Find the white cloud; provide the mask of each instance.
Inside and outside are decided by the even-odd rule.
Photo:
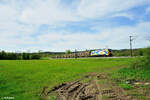
[[[15,10],[16,9],[12,7],[7,5],[0,5],[0,37],[5,36],[9,34],[9,35],[13,35],[18,34],[14,32],[16,32],[17,25],[16,23],[17,11]]]
[[[30,25],[20,24],[18,21],[19,15],[19,11],[17,11],[17,9],[10,5],[0,5],[0,37],[4,36],[7,37],[14,37],[18,35],[26,35],[33,34],[35,27],[37,27],[37,25]]]
[[[123,11],[128,10],[134,7],[145,4],[150,3],[150,1],[148,0],[128,0],[124,1],[120,0],[81,0],[81,4],[80,2],[78,9],[78,13],[81,17],[88,18],[102,17],[111,15],[112,14],[116,13],[120,12],[119,13]]]
[[[26,23],[35,24],[54,24],[71,21],[75,21],[78,20],[76,16],[75,16],[73,12],[70,11],[72,10],[65,7],[62,7],[59,3],[60,0],[51,0],[43,1],[39,0],[35,2],[34,1],[34,6],[32,7],[27,8],[23,10],[21,16],[20,15],[20,20]]]
[[[57,32],[50,32],[46,34],[42,34],[37,36],[38,37],[31,38],[33,37],[25,36],[24,38],[16,39],[10,39],[10,41],[5,43],[4,45],[12,45],[17,48],[16,46],[17,44],[19,48],[22,45],[26,45],[28,46],[23,48],[35,50],[35,48],[39,50],[43,50],[60,51],[66,51],[64,50],[69,49],[73,50],[76,49],[81,50],[99,48],[105,48],[107,45],[109,48],[118,49],[125,48],[129,48],[129,37],[130,35],[137,36],[135,40],[133,42],[133,46],[134,48],[145,47],[149,45],[149,43],[145,38],[148,34],[149,31],[150,33],[149,24],[150,26],[150,22],[141,22],[135,26],[129,27],[131,26],[125,26],[113,28],[105,29],[94,34],[86,33],[72,33],[71,35],[69,31],[67,31],[62,33],[61,31]]]
[[[132,27],[128,26],[117,27],[115,28],[105,29],[94,34],[81,33],[75,34],[61,34],[58,39],[58,43],[52,45],[53,48],[61,48],[61,50],[63,50],[69,47],[74,48],[74,49],[78,47],[79,48],[103,48],[107,46],[114,49],[125,48],[129,48],[129,35],[138,36],[134,42],[133,46],[134,48],[145,47],[149,45],[149,43],[145,38],[150,30],[148,27],[150,24],[150,22],[142,22],[138,24],[137,25]],[[51,36],[53,34],[49,34],[49,36],[47,36],[47,38]],[[60,40],[65,40],[63,41],[59,41]],[[56,38],[55,36],[52,38]],[[47,42],[50,43],[52,42]],[[54,43],[53,41],[52,43]]]
[[[3,23],[8,23],[14,21],[15,21],[17,16],[16,17],[17,14],[17,10],[16,12],[15,8],[12,7],[7,5],[0,5],[0,22]]]
[[[88,32],[86,33],[73,31],[75,32],[66,31],[59,29],[58,25],[62,26],[67,22],[77,22],[75,21],[81,22],[89,18],[93,19],[97,18],[104,19],[107,17],[123,16],[134,20],[134,16],[127,13],[125,11],[137,6],[142,5],[149,3],[149,0],[128,0],[124,1],[120,0],[82,0],[79,2],[75,2],[74,7],[61,5],[60,0],[32,0],[24,1],[21,3],[17,3],[19,0],[15,0],[10,3],[4,5],[0,5],[0,38],[1,36],[0,43],[1,49],[15,50],[29,49],[29,48],[35,50],[39,49],[50,50],[63,51],[67,49],[71,49],[74,50],[75,48],[79,49],[102,48],[107,45],[111,48],[128,48],[128,38],[130,33],[134,33],[139,36],[135,43],[136,47],[143,47],[148,45],[147,41],[143,40],[144,35],[150,32],[149,28],[150,24],[149,22],[142,22],[134,26],[118,26],[118,27],[100,30],[96,33],[92,33]],[[51,30],[47,33],[41,32],[39,36],[38,32],[40,24],[48,24],[52,27],[56,26],[57,31],[53,32]],[[36,36],[30,36],[34,34]],[[18,8],[18,6],[21,7],[22,8]],[[149,8],[146,10],[149,11]]]
[[[10,20],[14,20],[16,19],[28,24],[52,24],[50,25],[59,24],[63,24],[66,22],[71,22],[84,20],[87,18],[105,18],[105,16],[123,16],[134,19],[132,18],[134,17],[130,15],[123,12],[129,9],[140,5],[146,4],[150,1],[148,0],[127,0],[124,2],[121,0],[82,0],[79,2],[74,1],[72,5],[73,6],[65,6],[60,3],[62,3],[61,0],[36,0],[28,1],[30,0],[25,1],[21,2],[23,1],[18,2],[18,0],[14,0],[12,1],[6,5],[2,6],[0,4],[0,11],[2,15],[1,16],[0,20],[11,22],[10,21]],[[2,17],[6,19],[4,20],[2,18]],[[19,6],[20,8],[20,9],[18,8]]]
[[[134,18],[134,16],[130,14],[126,13],[118,13],[111,16],[114,17],[121,17],[119,16],[124,17],[131,19],[132,21]]]
[[[122,14],[121,16],[122,16],[134,19],[132,18],[134,17],[130,15],[125,13],[124,11],[128,10],[134,7],[142,5],[149,3],[149,0],[127,0],[123,2],[122,0],[81,0],[79,3],[75,2],[71,5],[76,5],[75,7],[65,6],[61,5],[61,0],[39,0],[33,0],[28,4],[30,4],[29,6],[24,8],[22,11],[20,18],[21,21],[30,24],[57,24],[67,22],[71,22],[84,20],[88,18],[103,18],[103,17]]]

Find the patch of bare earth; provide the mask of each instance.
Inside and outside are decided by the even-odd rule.
[[[51,96],[55,96],[56,98],[54,99],[59,100],[140,100],[135,98],[130,95],[127,94],[122,88],[118,87],[116,83],[112,81],[109,77],[109,75],[100,74],[94,73],[90,73],[89,75],[85,76],[81,79],[71,82],[63,83],[57,86],[55,86],[51,89],[49,91],[48,87],[44,87],[42,92],[41,95],[40,94],[42,100],[51,100],[50,98]]]

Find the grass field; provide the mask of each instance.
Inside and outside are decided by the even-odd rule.
[[[110,73],[115,71],[123,67],[128,66],[131,62],[135,60],[135,58],[118,58],[116,59],[62,59],[42,60],[1,60],[0,63],[0,99],[3,97],[13,97],[17,100],[38,100],[39,98],[38,94],[39,94],[44,86],[49,86],[51,87],[58,84],[62,83],[62,82],[74,80],[90,72],[97,72]]]

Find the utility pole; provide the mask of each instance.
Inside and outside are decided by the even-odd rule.
[[[77,50],[75,48],[75,59],[77,59]]]
[[[131,58],[132,56],[132,43],[133,39],[131,38],[134,36],[129,36],[130,40],[130,48]]]

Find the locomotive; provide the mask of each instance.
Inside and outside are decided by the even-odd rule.
[[[98,49],[96,50],[91,50],[90,55],[91,56],[112,56],[112,50],[110,49]]]
[[[54,58],[73,58],[86,57],[107,57],[112,56],[112,50],[110,49],[96,49],[94,50],[81,51],[70,53],[72,54],[66,54],[53,57]]]

